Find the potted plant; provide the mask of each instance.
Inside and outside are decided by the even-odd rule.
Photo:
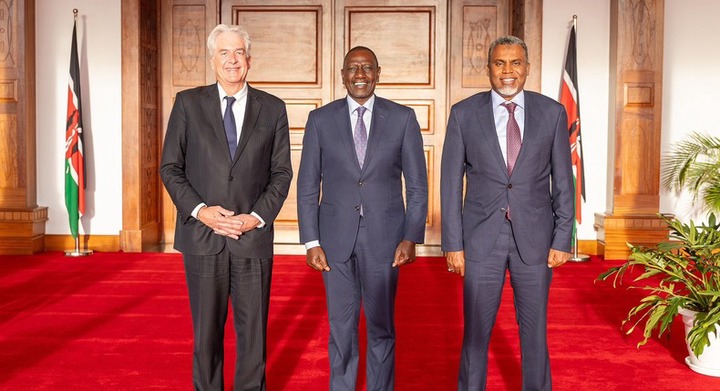
[[[692,222],[685,224],[674,218],[663,216],[670,230],[670,240],[653,247],[637,246],[630,245],[631,255],[626,262],[601,274],[598,279],[604,281],[612,278],[614,287],[622,283],[627,275],[632,279],[631,288],[641,289],[647,292],[637,305],[631,309],[622,324],[629,327],[626,333],[631,334],[638,326],[643,328],[643,339],[638,343],[638,347],[644,345],[655,332],[658,337],[668,332],[673,320],[680,311],[690,310],[696,313],[689,329],[686,339],[691,355],[686,361],[693,369],[703,373],[720,376],[720,360],[713,363],[703,363],[703,355],[710,341],[717,338],[720,320],[720,225],[717,221],[715,215],[711,213],[708,222],[697,226]]]
[[[713,212],[720,212],[720,138],[693,132],[688,139],[677,144],[662,161],[662,172],[663,184],[667,189],[678,192],[691,191],[694,203],[700,199],[703,209],[710,212],[707,223],[696,224],[693,220],[686,224],[673,217],[661,216],[668,225],[670,240],[651,247],[629,245],[632,254],[624,264],[610,269],[599,276],[599,280],[613,279],[613,286],[621,284],[627,275],[632,277],[631,287],[641,289],[647,293],[635,307],[631,308],[622,326],[630,325],[626,333],[631,333],[640,325],[643,329],[643,338],[637,345],[644,345],[655,332],[659,336],[668,331],[678,312],[683,315],[689,356],[685,360],[694,371],[720,377],[720,342],[713,344],[711,352],[708,346],[720,337],[720,225]]]
[[[720,212],[720,138],[706,134],[692,133],[687,139],[676,144],[668,155],[662,159],[662,181],[665,188],[677,193],[687,191],[693,194],[693,201],[701,200],[703,209],[714,212]]]

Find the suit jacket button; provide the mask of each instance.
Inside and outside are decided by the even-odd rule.
[[[512,184],[508,184],[507,188],[510,189],[512,188]]]
[[[361,209],[360,206],[355,206],[355,210],[358,211]]]
[[[364,185],[364,181],[363,183],[362,181],[358,183],[358,186],[361,187]]]
[[[234,177],[233,176],[229,176],[228,180],[231,181],[235,180],[234,179]]]
[[[502,212],[506,212],[506,208],[500,208],[501,213]]]

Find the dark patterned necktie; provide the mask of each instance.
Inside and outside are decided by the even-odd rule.
[[[226,96],[227,104],[224,115],[223,121],[226,134],[227,141],[229,148],[230,156],[231,160],[233,159],[237,148],[237,130],[235,118],[232,109],[232,105],[237,99],[231,96]]]
[[[507,133],[506,137],[507,143],[507,166],[509,175],[512,175],[513,170],[522,145],[520,130],[519,126],[515,118],[514,113],[515,109],[517,106],[515,103],[511,102],[503,105],[509,112],[509,118],[507,124]]]
[[[358,115],[358,119],[355,127],[354,134],[354,138],[355,148],[359,164],[362,169],[364,163],[367,145],[367,133],[366,128],[363,117],[365,112],[368,109],[362,106],[361,106],[356,109]]]

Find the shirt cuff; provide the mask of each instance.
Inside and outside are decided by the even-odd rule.
[[[319,240],[315,240],[313,241],[312,241],[305,243],[305,247],[306,251],[312,248],[321,246]]]
[[[260,222],[260,224],[255,228],[264,228],[266,223],[265,222],[258,214],[253,211],[252,213],[251,211],[251,215],[258,219]]]
[[[208,206],[204,203],[200,203],[200,204],[196,206],[194,210],[192,211],[191,216],[196,219],[198,219],[197,217],[199,210],[203,207]]]

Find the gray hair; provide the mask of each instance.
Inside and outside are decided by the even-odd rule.
[[[517,37],[513,36],[502,36],[493,41],[490,46],[488,52],[488,65],[490,64],[492,56],[492,52],[497,45],[518,45],[522,47],[524,51],[526,63],[530,64],[529,63],[529,59],[528,48],[525,42],[521,39]]]
[[[251,40],[249,34],[243,27],[236,25],[232,25],[218,24],[210,33],[207,40],[207,48],[211,59],[216,49],[216,40],[219,35],[227,32],[236,34],[245,42],[245,47],[246,57],[250,57]]]

